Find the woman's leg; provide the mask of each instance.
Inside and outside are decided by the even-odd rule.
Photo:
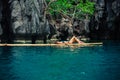
[[[73,36],[69,41],[69,42],[71,45],[74,41],[75,43],[75,36]]]
[[[85,43],[81,41],[75,37],[75,39],[79,44],[83,43]]]
[[[76,42],[80,43],[78,44],[85,43],[81,41],[74,36],[70,39],[69,43],[71,44],[75,42]]]

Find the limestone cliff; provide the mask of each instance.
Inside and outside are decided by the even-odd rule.
[[[53,34],[51,35],[55,34],[55,27],[51,24],[48,21],[45,16],[45,7],[47,6],[45,0],[0,0],[0,38],[3,43],[10,43],[14,41],[16,39],[21,39],[22,36],[22,39],[26,39],[27,38],[32,40],[32,43],[35,43],[36,38],[39,37],[43,39],[45,44],[46,42],[47,36]],[[90,0],[93,1],[96,3],[95,8],[96,9],[95,12],[94,16],[92,16],[90,22],[87,20],[84,21],[84,28],[86,31],[88,36],[92,39],[111,39],[120,40],[120,4],[120,0]],[[89,22],[89,27],[88,25]]]
[[[91,18],[90,27],[89,25],[90,31],[90,35],[91,39],[109,39],[116,40],[120,40],[120,35],[119,37],[120,33],[120,22],[119,24],[120,20],[120,0],[92,0],[96,2],[96,4],[95,8],[96,8],[94,16]]]
[[[10,42],[16,38],[18,39],[22,36],[23,37],[24,35],[25,39],[27,37],[34,38],[38,35],[44,38],[45,38],[47,34],[50,34],[50,30],[48,21],[45,16],[45,11],[44,9],[46,6],[45,0],[4,0],[0,1],[0,19],[2,27],[1,25],[0,28],[0,33],[2,41],[3,42]],[[45,36],[42,36],[43,35]]]

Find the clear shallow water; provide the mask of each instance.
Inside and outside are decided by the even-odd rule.
[[[0,80],[120,80],[120,46],[110,45],[108,46],[100,46],[76,48],[64,47],[65,48],[55,47],[0,47]]]

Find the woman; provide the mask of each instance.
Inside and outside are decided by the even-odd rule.
[[[68,41],[56,42],[58,44],[72,44],[77,42],[78,44],[85,43],[83,42],[78,39],[76,39],[78,38],[74,36]]]

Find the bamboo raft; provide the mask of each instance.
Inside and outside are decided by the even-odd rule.
[[[101,42],[97,43],[88,43],[74,44],[0,44],[0,46],[74,46],[78,47],[91,46],[102,46],[103,43]]]

